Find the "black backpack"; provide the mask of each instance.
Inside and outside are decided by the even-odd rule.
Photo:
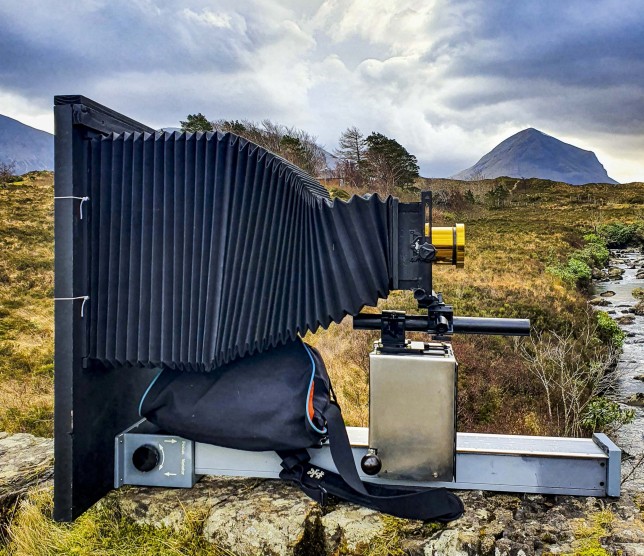
[[[429,521],[448,522],[459,518],[464,510],[461,499],[444,488],[426,489],[387,486],[362,481],[358,474],[340,408],[336,401],[324,363],[319,353],[299,339],[256,355],[235,360],[208,373],[198,373],[165,369],[160,372],[147,389],[140,403],[140,414],[165,431],[196,441],[236,449],[255,451],[276,451],[282,459],[281,479],[297,483],[306,494],[321,504],[326,502],[327,494],[399,517]],[[318,448],[328,439],[333,460],[339,473],[311,466],[308,450]]]

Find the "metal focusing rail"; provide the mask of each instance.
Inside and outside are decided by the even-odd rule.
[[[453,489],[605,497],[617,497],[620,493],[620,473],[621,451],[606,435],[597,433],[590,439],[458,433],[456,455],[456,482],[443,482],[393,481],[360,473],[363,480],[383,484],[443,487]],[[247,452],[194,442],[175,436],[163,434],[147,421],[142,420],[115,437],[116,456],[114,482],[115,488],[127,485],[140,485],[166,487],[192,487],[202,475],[212,475],[257,478],[278,478],[280,470],[280,458],[273,452]],[[358,470],[360,461],[367,451],[368,428],[347,427]],[[310,451],[313,465],[335,471],[328,444],[319,449]]]

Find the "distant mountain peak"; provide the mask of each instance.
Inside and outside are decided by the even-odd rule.
[[[26,125],[12,118],[0,114],[0,162],[15,164],[14,173],[19,175],[34,170],[54,170],[54,139],[53,135]]]
[[[473,176],[489,178],[504,176],[523,178],[539,178],[579,185],[587,183],[618,183],[607,175],[608,174],[593,152],[573,146],[532,127],[518,132],[504,140],[472,166],[451,177],[463,180],[471,179]]]

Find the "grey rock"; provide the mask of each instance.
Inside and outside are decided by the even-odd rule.
[[[343,506],[326,514],[321,519],[325,537],[325,542],[328,552],[335,553],[343,549],[352,552],[363,550],[371,545],[383,534],[385,529],[382,516],[379,512],[357,506]]]
[[[622,556],[644,556],[644,543],[624,543],[616,545],[616,549],[621,551],[621,553],[619,552]]]
[[[621,316],[616,319],[616,322],[621,325],[630,325],[634,323],[635,322],[635,318],[634,316],[629,314],[630,315],[627,315]]]
[[[609,554],[641,554],[640,548],[644,545],[643,497],[639,491],[624,489],[621,499],[578,498],[566,496],[520,495],[467,491],[460,492],[466,511],[462,518],[448,524],[428,524],[386,516],[371,510],[343,503],[321,508],[294,486],[280,481],[216,477],[205,477],[191,489],[171,489],[136,487],[126,487],[109,494],[109,502],[121,518],[137,523],[178,530],[197,521],[203,536],[213,544],[213,552],[253,555],[312,556],[403,553],[415,555],[469,555],[482,554],[504,555],[571,554],[580,550],[579,530],[596,528],[596,514],[601,511],[610,511],[613,517],[599,541]],[[0,432],[0,492],[23,493],[32,486],[50,484],[53,448],[51,439],[39,439],[29,435],[7,435]]]
[[[256,479],[227,478],[206,476],[191,489],[170,489],[139,487],[130,486],[120,489],[116,498],[120,511],[134,522],[140,525],[166,526],[178,530],[184,526],[187,520],[191,519],[190,511],[194,509],[198,513],[207,514],[215,505],[227,503],[230,499],[242,497],[251,492],[264,481]]]
[[[615,294],[615,292],[610,290],[608,290],[601,293],[600,292],[600,297],[613,297]]]
[[[463,540],[458,530],[450,529],[441,532],[436,538],[430,540],[424,545],[423,550],[424,556],[468,556],[474,553],[463,547]]]
[[[30,488],[51,484],[53,476],[53,439],[39,438],[32,435],[23,433],[11,435],[3,432],[0,436],[0,534],[3,531],[20,501]]]
[[[205,521],[203,532],[206,539],[224,547],[229,547],[237,553],[247,555],[279,555],[294,554],[296,549],[309,543],[318,544],[320,539],[307,541],[307,536],[311,537],[320,516],[320,507],[293,485],[275,481],[266,481],[250,491],[244,496],[231,497],[223,504],[218,504],[213,507]]]
[[[644,393],[639,392],[630,396],[626,401],[627,404],[633,406],[640,407],[644,407]]]
[[[608,278],[607,277],[607,275],[605,271],[599,269],[593,268],[591,271],[592,278],[596,280],[600,280]]]
[[[621,278],[625,271],[624,269],[616,267],[610,267],[608,270],[608,274],[609,278],[614,279],[621,279]]]
[[[612,305],[612,303],[606,299],[597,296],[589,300],[589,304],[596,306],[607,306]]]

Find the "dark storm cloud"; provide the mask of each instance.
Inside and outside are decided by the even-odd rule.
[[[252,17],[242,20],[211,17],[207,8],[180,7],[172,3],[137,2],[124,0],[74,3],[61,1],[44,3],[28,0],[20,3],[0,4],[0,51],[2,55],[0,78],[3,88],[38,96],[53,89],[64,90],[84,85],[104,76],[121,72],[149,72],[159,67],[169,74],[187,74],[214,67],[220,72],[235,72],[245,67],[244,54],[257,48],[263,37],[252,28]]]
[[[468,2],[471,27],[457,28],[445,41],[450,45],[466,45],[455,50],[444,79],[464,78],[472,81],[472,87],[446,98],[446,105],[456,110],[472,111],[502,103],[519,101],[524,114],[547,121],[555,121],[567,116],[583,127],[628,133],[641,134],[644,114],[644,12],[640,1],[626,1],[616,2],[557,1],[527,2]]]
[[[424,175],[447,176],[469,166],[501,140],[523,128],[534,127],[595,150],[615,178],[623,180],[610,164],[623,168],[624,177],[644,173],[640,160],[644,139],[644,11],[641,0],[530,0],[245,0],[233,3],[222,0],[25,0],[0,3],[0,112],[51,129],[52,95],[82,93],[155,127],[176,125],[187,113],[200,111],[212,118],[268,118],[309,130],[332,150],[341,131],[351,125],[395,137],[418,157]]]

